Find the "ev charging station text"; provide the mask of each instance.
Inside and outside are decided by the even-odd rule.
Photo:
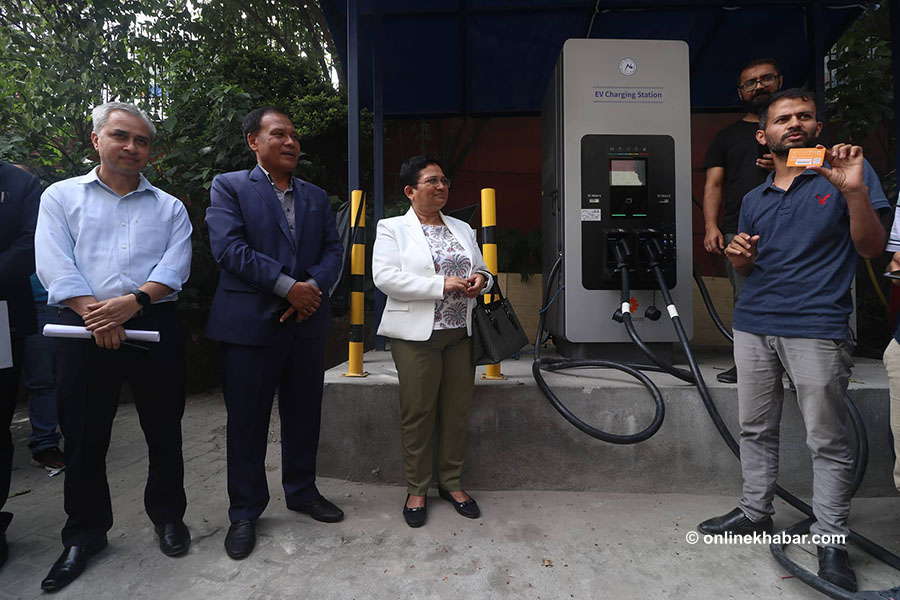
[[[619,102],[636,103],[664,103],[664,91],[662,87],[648,87],[638,88],[630,87],[626,88],[622,87],[595,87],[593,91],[593,103]]]

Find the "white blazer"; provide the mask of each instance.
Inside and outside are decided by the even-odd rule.
[[[420,221],[411,207],[405,215],[379,220],[373,252],[373,278],[375,286],[387,296],[386,306],[377,333],[387,337],[413,341],[425,341],[431,337],[434,324],[435,301],[443,298],[444,276],[436,274],[431,252]],[[441,214],[443,222],[466,251],[472,265],[467,277],[478,272],[485,276],[486,284],[482,292],[489,290],[493,280],[487,268],[471,227],[463,221]],[[471,335],[471,315],[476,299],[470,298],[467,303],[466,325],[468,334]]]

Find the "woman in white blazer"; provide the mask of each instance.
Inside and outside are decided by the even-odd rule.
[[[373,254],[373,277],[375,285],[388,297],[378,333],[391,339],[390,348],[398,373],[401,410],[401,437],[408,495],[402,512],[410,527],[423,526],[426,520],[426,495],[433,476],[434,455],[437,451],[439,495],[452,503],[460,514],[469,518],[480,517],[479,505],[462,489],[460,478],[465,455],[465,441],[475,373],[471,357],[471,314],[476,297],[493,282],[476,241],[474,232],[467,223],[440,213],[447,201],[450,183],[434,156],[420,155],[408,159],[401,167],[400,180],[412,205],[404,216],[379,220]]]

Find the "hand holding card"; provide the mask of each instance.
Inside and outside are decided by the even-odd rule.
[[[826,149],[824,148],[790,148],[786,163],[787,167],[799,167],[822,166],[825,158]]]

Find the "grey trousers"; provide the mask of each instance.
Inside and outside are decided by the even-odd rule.
[[[465,328],[433,331],[429,340],[419,341],[391,340],[391,352],[398,372],[401,413],[401,437],[405,474],[407,479],[408,493],[412,495],[425,495],[432,481],[436,445],[437,449],[438,483],[446,491],[458,491],[462,489],[460,479],[465,457],[465,441],[474,386],[475,368],[472,364],[471,340]]]
[[[772,514],[779,459],[779,433],[783,396],[782,376],[785,370],[795,383],[798,403],[807,431],[807,446],[812,454],[813,478],[813,510],[817,520],[810,529],[812,535],[847,535],[851,496],[849,492],[853,462],[846,433],[844,396],[853,364],[851,356],[852,346],[848,340],[816,339],[758,335],[734,330],[734,355],[738,376],[741,463],[743,476],[743,494],[739,505],[750,519],[759,521]]]
[[[896,456],[893,474],[895,486],[900,490],[900,345],[893,338],[888,345],[883,355],[883,361],[886,368],[889,381],[890,409],[890,424],[894,441],[894,447]]]

